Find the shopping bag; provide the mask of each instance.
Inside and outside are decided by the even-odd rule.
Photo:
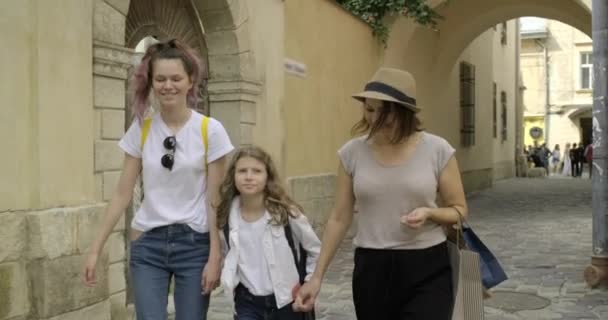
[[[484,288],[489,289],[494,287],[504,281],[508,278],[504,270],[497,259],[494,255],[475,233],[471,227],[464,221],[462,231],[465,245],[468,249],[478,253],[480,258],[482,281]]]
[[[452,271],[454,302],[452,316],[452,320],[484,320],[482,275],[481,277],[480,254],[467,248],[464,242],[462,230],[462,216],[459,214],[458,228],[454,229],[455,233],[453,237],[448,236],[448,249]]]

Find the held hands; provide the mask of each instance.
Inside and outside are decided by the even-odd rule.
[[[418,229],[423,226],[427,219],[429,219],[431,215],[431,208],[421,207],[415,209],[407,214],[401,216],[400,222],[405,225],[413,229]]]
[[[201,282],[202,290],[201,294],[206,295],[210,294],[211,292],[219,286],[221,269],[221,259],[211,259],[211,257],[205,266],[202,274],[202,278]]]
[[[293,306],[294,311],[301,312],[305,312],[310,311],[314,308],[315,302],[321,286],[321,282],[319,278],[312,277],[309,281],[304,283],[301,287],[296,286],[293,291],[295,297],[294,301]]]

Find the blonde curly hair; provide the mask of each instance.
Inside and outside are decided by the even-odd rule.
[[[264,190],[264,204],[271,217],[271,223],[275,225],[286,225],[290,216],[294,218],[299,214],[303,212],[302,207],[290,198],[281,183],[275,166],[269,154],[259,147],[255,146],[246,146],[238,149],[233,156],[229,165],[226,176],[220,188],[220,201],[217,207],[217,220],[218,228],[223,228],[228,220],[231,205],[234,198],[240,194],[235,184],[236,163],[242,158],[249,157],[257,160],[264,164],[267,174],[267,181]]]

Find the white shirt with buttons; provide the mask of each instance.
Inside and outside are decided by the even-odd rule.
[[[275,296],[278,308],[282,308],[293,301],[292,292],[293,288],[299,284],[299,277],[292,252],[285,235],[284,226],[278,226],[270,224],[270,214],[266,211],[262,219],[264,228],[261,238],[261,246],[251,246],[250,239],[247,240],[241,236],[240,211],[239,198],[237,195],[232,203],[229,218],[229,239],[230,247],[226,255],[221,276],[221,282],[228,300],[233,304],[234,290],[239,283],[243,282],[242,270],[269,275],[272,286],[272,292]],[[321,243],[304,214],[298,214],[296,218],[288,217],[294,240],[294,244],[298,251],[298,257],[300,243],[307,253],[306,276],[305,281],[309,280],[315,268],[320,252]],[[254,255],[261,256],[266,262],[267,270],[262,270],[263,266],[256,262],[251,266],[243,264],[248,261],[243,259]],[[247,279],[243,283],[246,287]],[[256,270],[251,268],[261,268]]]

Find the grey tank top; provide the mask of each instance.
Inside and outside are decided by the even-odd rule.
[[[358,216],[358,223],[354,243],[356,247],[382,249],[425,249],[447,240],[442,226],[429,219],[421,228],[414,230],[400,223],[401,215],[420,207],[436,208],[440,174],[450,158],[454,155],[455,150],[445,139],[423,131],[421,139],[413,152],[405,162],[394,166],[385,166],[378,162],[374,157],[366,136],[355,138],[349,141],[337,151],[343,166],[352,179],[355,198],[355,206]]]

